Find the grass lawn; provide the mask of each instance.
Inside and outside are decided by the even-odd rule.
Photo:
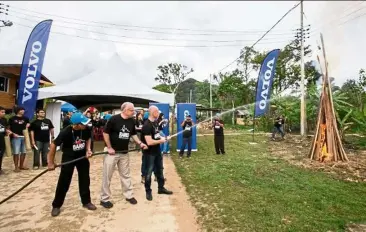
[[[340,181],[329,175],[324,173],[307,170],[292,166],[286,162],[275,158],[268,154],[266,142],[259,142],[255,145],[250,145],[251,136],[227,136],[225,140],[227,155],[221,156],[215,154],[212,136],[198,137],[198,152],[194,152],[191,159],[178,159],[176,155],[173,156],[174,162],[193,203],[199,212],[199,219],[205,229],[209,231],[297,231],[344,231],[345,225],[351,222],[359,223],[366,222],[366,183],[356,183]],[[268,140],[263,137],[262,141]]]

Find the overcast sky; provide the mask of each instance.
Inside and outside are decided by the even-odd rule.
[[[252,2],[246,1],[226,2],[172,2],[168,1],[156,2],[85,2],[43,2],[35,2],[4,2],[9,5],[9,16],[0,15],[1,19],[10,20],[15,24],[11,27],[1,28],[0,37],[0,63],[21,63],[26,42],[33,27],[42,19],[54,19],[47,49],[43,72],[52,81],[59,84],[65,81],[81,77],[103,65],[113,54],[118,53],[127,66],[127,72],[133,72],[142,84],[155,86],[156,66],[169,62],[176,62],[184,64],[196,70],[190,77],[200,80],[208,79],[210,74],[218,71],[238,57],[240,48],[251,45],[297,2]],[[313,45],[315,50],[320,30],[324,35],[332,76],[336,77],[336,83],[341,84],[348,78],[356,78],[359,68],[366,68],[366,64],[362,55],[366,53],[366,31],[366,3],[354,1],[342,2],[304,2],[305,25],[311,24],[311,38],[305,42]],[[254,49],[261,50],[281,48],[295,36],[294,30],[300,26],[300,6],[291,13],[269,34]],[[169,28],[192,29],[197,31],[158,29],[157,27]],[[243,31],[226,33],[212,32],[213,30]],[[307,57],[306,60],[315,59],[316,52],[312,57]],[[191,47],[199,45],[217,47]],[[235,64],[226,69],[229,70],[235,68]],[[94,22],[103,22],[108,24],[92,23]],[[82,19],[76,21],[70,18]]]

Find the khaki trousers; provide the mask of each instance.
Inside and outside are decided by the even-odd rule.
[[[104,156],[103,169],[103,176],[101,194],[101,202],[105,202],[109,201],[111,196],[110,185],[114,170],[117,165],[120,178],[122,190],[123,194],[126,199],[131,199],[133,196],[133,188],[131,180],[130,171],[129,158],[129,154],[116,153],[115,155],[108,155],[108,154]]]

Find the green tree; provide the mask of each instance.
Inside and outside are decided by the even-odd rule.
[[[176,91],[179,86],[185,79],[190,73],[194,72],[193,68],[189,68],[186,66],[181,64],[175,63],[169,63],[167,64],[158,66],[157,69],[158,73],[156,78],[155,76],[155,81],[165,85],[169,88],[170,93],[176,94]]]
[[[210,107],[210,82],[207,80],[202,81],[204,82],[196,82],[196,103],[198,104],[202,104],[202,106],[206,107]],[[219,108],[220,106],[220,101],[217,95],[218,87],[217,85],[212,84],[212,106],[215,108]]]
[[[254,50],[254,48],[246,46],[242,50],[241,48],[240,55],[238,62],[237,60],[238,68],[243,70],[243,74],[242,75],[244,83],[248,83],[250,80],[250,79],[249,75],[254,68],[253,65],[255,65],[254,61],[253,63],[253,59],[258,55],[258,52]]]
[[[279,55],[276,66],[276,70],[273,85],[273,93],[278,94],[288,89],[297,89],[300,87],[301,75],[301,71],[300,62],[301,58],[300,53],[300,41],[296,39],[292,41],[282,49]],[[304,64],[305,68],[305,78],[309,83],[313,83],[317,81],[320,77],[311,61]],[[255,56],[251,60],[253,69],[257,71],[260,69],[262,63],[269,51],[265,51],[263,52],[257,52]],[[310,55],[312,51],[309,44],[309,46],[305,46],[304,51],[305,56]]]
[[[224,74],[220,73],[219,75],[221,81],[220,81],[217,93],[222,102],[225,103],[225,106],[230,106],[234,109],[236,105],[237,106],[243,105],[243,96],[247,91],[246,85],[243,84],[243,79],[239,76],[238,76],[236,72],[228,72]],[[236,121],[235,118],[235,112],[233,112],[233,116],[232,121],[234,125]]]
[[[160,84],[155,86],[154,85],[153,89],[163,92],[168,93],[172,93],[171,90],[170,86],[165,84]]]

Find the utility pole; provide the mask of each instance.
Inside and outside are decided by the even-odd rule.
[[[301,91],[301,136],[306,136],[306,116],[305,97],[305,76],[304,57],[304,32],[303,13],[303,1],[301,1],[301,17],[300,19],[301,27],[300,31],[301,35],[300,34],[301,43],[301,85],[300,83]]]
[[[211,122],[213,118],[212,112],[213,114],[212,109],[212,74],[210,74],[210,112]]]

